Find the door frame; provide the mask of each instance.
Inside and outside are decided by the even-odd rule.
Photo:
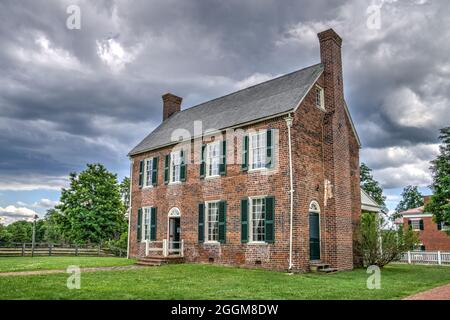
[[[179,219],[180,225],[180,242],[181,240],[181,211],[176,207],[174,207],[170,209],[167,216],[167,233],[166,237],[168,245],[170,245],[170,220],[173,219]]]
[[[314,213],[318,215],[319,236],[319,260],[323,259],[322,258],[322,247],[321,220],[321,211],[319,203],[315,200],[314,200],[310,202],[308,213],[308,218],[309,236],[309,240],[310,238],[310,222],[309,218],[311,213]],[[311,252],[309,252],[309,258],[311,262]],[[308,241],[310,244],[310,240]]]

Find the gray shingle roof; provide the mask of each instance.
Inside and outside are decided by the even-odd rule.
[[[221,130],[290,111],[296,107],[304,97],[323,71],[323,64],[318,64],[262,83],[178,112],[162,123],[134,148],[130,151],[129,155],[134,155],[176,143],[170,140],[174,129],[186,129],[193,135],[194,121],[202,121],[203,130],[214,129]]]

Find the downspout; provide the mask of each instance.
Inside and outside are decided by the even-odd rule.
[[[134,162],[130,157],[130,196],[129,200],[128,217],[128,234],[127,253],[127,259],[130,259],[130,242],[131,230],[132,204],[132,200],[131,202],[132,196],[132,183],[133,179],[132,175],[133,171],[133,162]]]
[[[290,189],[289,193],[290,195],[290,229],[289,252],[289,270],[293,269],[292,255],[293,257],[293,213],[294,201],[293,196],[294,192],[293,181],[293,175],[292,152],[291,130],[293,119],[290,113],[289,115],[285,120],[287,125],[288,131],[288,138],[289,160],[289,167],[290,185]]]

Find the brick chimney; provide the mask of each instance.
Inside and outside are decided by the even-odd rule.
[[[326,103],[327,111],[334,111],[339,104],[343,103],[344,98],[343,93],[343,83],[342,60],[341,53],[342,39],[333,29],[329,29],[318,34],[318,36],[320,43],[320,49],[321,61],[324,66],[325,92],[327,90],[326,99]]]
[[[163,122],[174,114],[180,111],[181,109],[182,98],[172,94],[168,93],[162,96],[163,102]]]

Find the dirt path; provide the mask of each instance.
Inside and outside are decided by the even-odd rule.
[[[406,298],[403,300],[450,300],[450,284],[436,288],[420,293],[414,295]]]
[[[0,277],[19,276],[28,276],[41,275],[54,274],[65,273],[68,271],[66,270],[62,270],[58,269],[60,270],[42,270],[30,271],[10,272],[6,272],[0,273]],[[128,266],[102,267],[82,268],[81,267],[81,272],[88,272],[105,271],[109,271],[130,270],[135,269],[142,268],[142,266],[132,265]]]

